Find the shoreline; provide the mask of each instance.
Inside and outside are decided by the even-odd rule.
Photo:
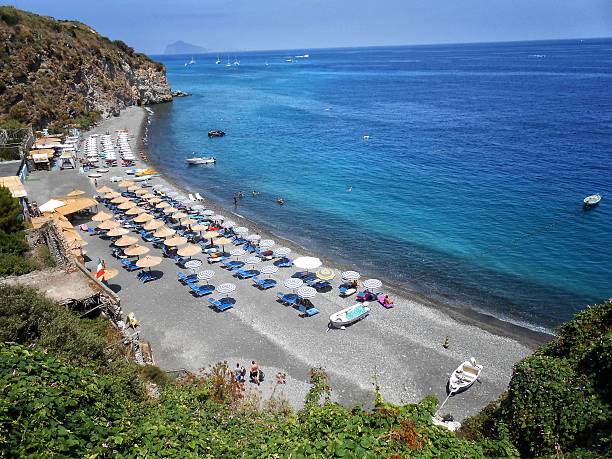
[[[436,309],[446,314],[453,319],[466,325],[475,326],[491,333],[518,341],[533,350],[554,338],[555,334],[540,330],[533,329],[468,307],[460,308],[454,307],[426,296],[427,295],[396,285],[381,276],[385,289],[395,296],[399,296],[418,303],[423,306]],[[269,226],[237,213],[230,208],[208,197],[204,189],[202,193],[204,199],[200,202],[217,213],[231,215],[232,219],[256,233],[262,235],[262,239],[271,238],[296,251],[302,253],[306,252],[321,259],[323,265],[342,271],[350,269],[355,269],[361,272],[356,266],[351,266],[328,257],[324,254],[310,248],[305,247],[287,237],[277,234]],[[150,124],[150,117],[156,115],[152,109],[145,107],[147,114],[142,123],[141,130],[138,137],[148,158],[147,162],[139,158],[144,167],[153,167],[160,173],[162,178],[182,193],[187,194],[191,191],[164,172],[159,171],[157,163],[149,158],[146,141],[142,141]]]
[[[441,402],[446,396],[446,384],[449,374],[461,362],[473,355],[485,368],[481,385],[447,402],[446,409],[459,419],[476,413],[506,390],[515,363],[533,352],[540,339],[517,327],[515,331],[506,324],[485,326],[479,321],[447,311],[425,300],[384,286],[385,291],[398,292],[395,309],[387,310],[372,302],[370,317],[345,330],[328,330],[328,315],[354,303],[354,299],[343,299],[333,292],[318,295],[313,301],[321,313],[309,319],[301,318],[293,308],[280,306],[276,301],[276,289],[261,291],[252,287],[249,281],[238,281],[226,270],[210,265],[216,274],[214,285],[226,282],[236,283],[237,307],[221,314],[211,311],[205,298],[194,298],[175,279],[177,268],[172,260],[163,259],[159,272],[163,278],[144,287],[133,274],[121,269],[121,264],[110,256],[107,240],[83,234],[88,243],[87,269],[95,270],[98,257],[104,259],[108,267],[119,270],[114,286],[127,312],[134,312],[142,324],[141,338],[150,342],[157,364],[166,371],[184,368],[194,371],[224,360],[234,367],[236,362],[258,361],[268,377],[266,382],[257,388],[263,401],[273,393],[280,394],[295,408],[299,409],[309,388],[309,370],[319,366],[327,371],[334,401],[350,407],[359,404],[371,408],[374,380],[386,401],[400,404],[418,402],[428,395],[433,395]],[[141,160],[140,153],[149,146],[142,143],[149,119],[144,108],[131,106],[116,117],[105,120],[82,136],[128,129],[133,152],[137,155],[136,167],[156,166],[154,162]],[[33,173],[38,179],[28,182],[28,192],[42,202],[53,195],[60,195],[75,187],[93,191],[95,182],[77,170]],[[206,199],[209,206],[264,236],[274,234],[268,228]],[[291,240],[274,235],[278,247],[284,243],[292,249],[291,258],[314,253]],[[116,188],[110,176],[125,176],[123,167],[113,167],[97,182]],[[150,182],[183,191],[171,178],[163,175]],[[274,275],[282,291],[284,282],[295,270],[287,269]],[[276,373],[286,374],[286,384],[277,389],[274,383]],[[338,264],[322,256],[323,265],[336,269]],[[442,347],[446,335],[450,337],[450,348]]]

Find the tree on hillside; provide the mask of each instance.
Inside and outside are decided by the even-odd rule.
[[[12,197],[11,192],[6,187],[0,187],[0,231],[7,233],[12,233],[17,232],[23,229],[22,208],[18,200]]]

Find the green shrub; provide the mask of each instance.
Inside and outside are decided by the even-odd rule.
[[[4,253],[0,252],[0,277],[13,276],[18,276],[32,272],[36,269],[36,265],[31,262],[22,256],[12,253]]]
[[[23,229],[23,217],[21,204],[20,204],[18,199],[13,198],[9,190],[5,187],[0,187],[0,231],[7,233],[14,233]]]
[[[20,19],[19,14],[13,8],[9,7],[2,7],[0,10],[0,19],[8,25],[10,26],[14,26],[19,23]]]

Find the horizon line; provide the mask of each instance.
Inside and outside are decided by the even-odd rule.
[[[439,46],[462,45],[495,44],[520,43],[563,41],[605,40],[612,39],[612,36],[600,36],[596,37],[553,38],[518,40],[484,41],[448,42],[432,43],[408,44],[370,45],[346,46],[317,47],[311,48],[286,48],[264,49],[242,50],[213,50],[197,53],[183,53],[177,54],[155,53],[144,53],[150,56],[170,56],[195,55],[205,55],[219,53],[256,53],[286,51],[307,51],[330,50],[352,49],[363,48],[382,48],[405,47],[418,47]],[[184,42],[189,45],[203,47],[198,45],[194,45],[190,43]]]

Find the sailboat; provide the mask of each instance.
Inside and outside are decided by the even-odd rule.
[[[215,64],[220,64],[221,62],[219,55],[218,53],[217,58]]]
[[[185,66],[194,65],[196,62],[193,57],[194,56],[192,56],[190,61],[186,62],[185,65]]]
[[[226,65],[225,63],[225,67],[231,67],[230,59],[228,55],[228,59]]]
[[[236,56],[235,59],[233,63],[234,66],[238,66],[240,65],[240,61],[237,58]]]

